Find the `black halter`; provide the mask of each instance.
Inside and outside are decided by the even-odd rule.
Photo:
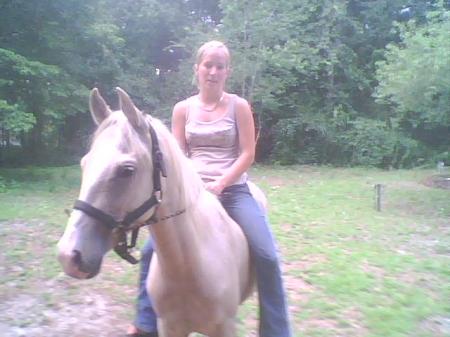
[[[155,130],[149,124],[149,130],[152,143],[152,147],[151,151],[153,166],[153,188],[152,195],[141,206],[130,212],[121,220],[117,220],[112,216],[82,200],[76,200],[72,209],[80,210],[109,228],[117,231],[118,237],[118,242],[114,250],[122,258],[133,264],[138,263],[138,260],[130,254],[130,249],[135,247],[138,234],[140,227],[156,222],[155,211],[151,217],[137,227],[132,229],[131,241],[128,245],[126,232],[131,228],[128,227],[154,206],[158,206],[162,199],[161,176],[167,177],[166,169],[163,159],[163,155],[160,149]]]

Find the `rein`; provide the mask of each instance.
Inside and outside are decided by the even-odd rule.
[[[156,209],[151,217],[133,229],[129,227],[133,223],[153,207],[158,207],[162,200],[161,176],[167,177],[166,168],[163,159],[163,155],[160,149],[156,133],[153,127],[149,123],[149,128],[152,144],[151,152],[153,164],[153,190],[151,196],[143,204],[127,214],[122,220],[118,220],[109,214],[93,206],[86,201],[76,200],[74,204],[73,209],[79,210],[100,222],[111,230],[115,230],[118,236],[118,241],[114,251],[121,257],[132,264],[135,264],[139,262],[135,257],[131,255],[130,250],[135,247],[139,231],[142,226],[153,224],[184,213],[185,209],[178,211],[173,214],[160,218],[156,218]],[[132,230],[130,245],[128,244],[127,231]]]

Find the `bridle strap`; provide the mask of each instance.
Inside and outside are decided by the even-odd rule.
[[[160,202],[160,201],[156,196],[154,193],[151,197],[140,206],[131,212],[127,214],[121,224],[124,228],[131,224],[138,219],[149,210],[154,206],[157,206]]]
[[[112,216],[93,206],[88,203],[81,200],[76,200],[73,207],[75,209],[82,211],[111,229],[118,228],[116,227],[127,229],[128,226],[138,219],[149,210],[160,203],[160,200],[154,194],[140,206],[131,212],[126,215],[123,220],[115,220]]]
[[[138,228],[132,230],[132,236],[131,241],[129,246],[127,243],[127,235],[126,231],[122,229],[122,230],[117,231],[118,238],[118,242],[116,246],[114,247],[114,251],[122,258],[132,264],[136,264],[140,261],[130,254],[130,249],[135,247],[139,230],[139,226]]]
[[[140,226],[146,225],[149,220],[148,220],[136,228],[132,229],[131,241],[128,245],[127,238],[127,227],[134,222],[149,210],[160,203],[160,200],[154,194],[140,206],[131,212],[127,214],[123,220],[119,221],[115,219],[110,215],[82,200],[76,200],[73,208],[81,211],[87,214],[112,230],[116,230],[116,234],[118,237],[117,245],[114,247],[114,251],[121,257],[132,264],[136,264],[140,261],[130,254],[130,249],[135,248]],[[153,219],[153,215],[152,217],[149,219]]]
[[[76,209],[82,211],[90,216],[95,219],[100,221],[101,223],[105,225],[111,229],[113,229],[118,226],[120,222],[116,221],[113,217],[99,209],[92,206],[88,203],[81,200],[76,200],[74,204],[73,209]]]
[[[152,158],[154,167],[153,170],[153,174],[154,190],[158,191],[162,191],[161,182],[161,176],[167,177],[167,173],[163,158],[163,155],[160,149],[158,139],[155,131],[151,125],[149,125],[149,130],[151,138],[152,144]]]

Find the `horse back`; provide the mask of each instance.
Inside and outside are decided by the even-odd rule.
[[[263,212],[266,213],[267,211],[268,204],[267,199],[264,193],[263,192],[257,185],[250,181],[246,181],[249,188],[250,192]]]

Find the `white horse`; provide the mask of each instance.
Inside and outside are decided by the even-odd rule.
[[[59,259],[66,274],[79,279],[91,278],[98,274],[104,255],[118,244],[123,245],[124,232],[144,225],[149,218],[157,219],[149,228],[155,243],[155,252],[153,256],[147,281],[147,289],[152,299],[158,318],[158,330],[161,337],[186,337],[193,331],[213,337],[236,336],[235,317],[239,306],[253,290],[254,274],[251,266],[248,245],[241,229],[228,215],[216,197],[204,189],[203,183],[167,128],[158,120],[138,110],[126,92],[117,87],[121,110],[112,112],[96,89],[91,90],[90,109],[94,120],[98,125],[90,150],[81,160],[82,182],[79,197],[70,216],[65,232],[58,243]],[[256,193],[262,198],[262,191]]]

